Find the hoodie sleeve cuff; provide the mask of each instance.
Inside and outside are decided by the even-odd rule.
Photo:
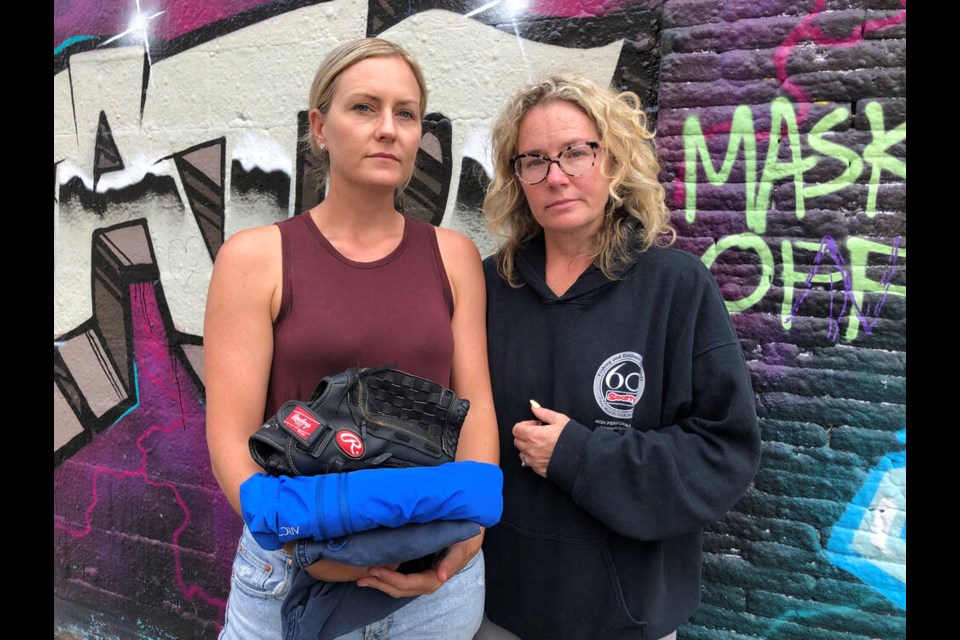
[[[591,433],[589,429],[571,418],[562,430],[556,444],[547,469],[547,477],[558,485],[569,494],[573,494],[574,487],[579,476],[583,453],[587,445],[587,440]]]

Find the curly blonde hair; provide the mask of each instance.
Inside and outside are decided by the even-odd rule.
[[[554,73],[519,91],[511,98],[494,123],[492,131],[494,178],[488,186],[483,207],[489,231],[502,242],[495,256],[498,272],[511,286],[520,287],[515,271],[515,255],[520,246],[544,232],[531,213],[510,159],[516,154],[520,123],[528,112],[536,106],[557,101],[569,102],[585,113],[595,126],[607,159],[601,166],[605,176],[611,180],[602,226],[593,240],[591,259],[607,278],[616,281],[622,268],[631,261],[630,250],[636,237],[645,251],[653,245],[668,246],[676,240],[676,230],[670,225],[664,190],[658,179],[659,165],[653,140],[655,133],[647,129],[647,117],[636,94],[601,87],[586,77],[565,73]]]

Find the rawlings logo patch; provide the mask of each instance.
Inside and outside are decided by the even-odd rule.
[[[283,424],[287,426],[294,434],[306,441],[313,432],[320,426],[320,422],[300,407],[295,407],[293,411],[283,420]]]
[[[339,448],[347,455],[353,458],[360,458],[364,454],[365,448],[364,443],[360,436],[354,432],[349,430],[341,430],[336,433],[336,441]]]

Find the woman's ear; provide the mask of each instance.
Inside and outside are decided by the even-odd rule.
[[[323,130],[325,123],[325,117],[318,109],[314,108],[309,112],[309,121],[313,138],[322,150],[325,146],[325,138]]]

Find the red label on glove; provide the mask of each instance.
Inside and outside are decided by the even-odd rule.
[[[320,426],[320,422],[300,407],[296,407],[282,422],[295,434],[306,441],[313,432]]]
[[[363,455],[365,448],[364,443],[360,436],[354,432],[349,430],[342,430],[337,432],[336,436],[336,440],[339,447],[345,454],[353,458],[359,458]]]

